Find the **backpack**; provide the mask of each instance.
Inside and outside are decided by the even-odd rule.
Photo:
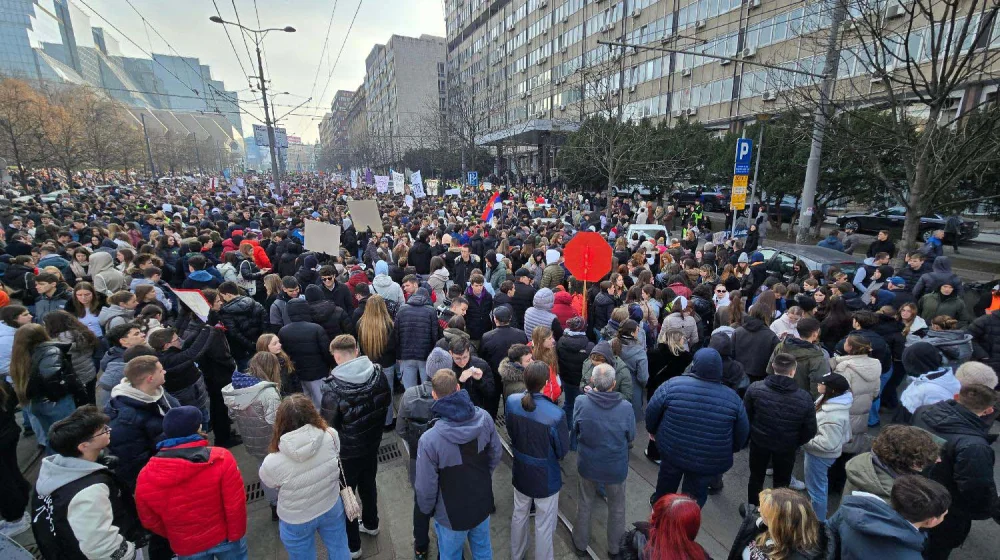
[[[69,395],[77,396],[83,394],[83,389],[75,373],[69,351],[72,343],[60,343],[55,345],[61,352],[61,367],[57,373],[48,377],[43,377],[40,373],[33,370],[32,375],[37,375],[40,379],[41,392],[45,399],[52,402],[56,402]]]
[[[404,440],[409,450],[411,458],[415,459],[418,444],[420,437],[432,427],[437,422],[437,417],[432,414],[430,410],[430,404],[426,401],[432,398],[429,392],[425,393],[425,388],[422,384],[417,390],[418,399],[414,412],[419,412],[418,416],[410,417],[406,418],[406,427],[404,435]]]

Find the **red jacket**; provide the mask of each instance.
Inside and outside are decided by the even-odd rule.
[[[272,268],[272,264],[264,249],[260,246],[258,241],[254,240],[243,240],[240,245],[249,244],[253,247],[253,259],[256,266],[261,269],[268,269]]]
[[[554,298],[554,304],[550,312],[556,315],[561,326],[566,329],[567,320],[580,315],[573,307],[573,295],[566,291],[560,291],[555,293]]]
[[[172,550],[179,555],[193,555],[209,549],[227,540],[236,541],[244,537],[247,529],[247,511],[244,484],[235,459],[227,449],[208,446],[208,442],[197,436],[197,441],[190,438],[180,438],[164,441],[175,445],[162,445],[159,451],[140,472],[136,486],[136,505],[140,520],[147,529],[168,539]]]

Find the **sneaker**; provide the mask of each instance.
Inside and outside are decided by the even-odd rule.
[[[803,481],[799,480],[793,476],[790,481],[789,488],[798,491],[802,491],[806,489],[806,485]]]
[[[372,529],[367,528],[363,523],[359,523],[359,531],[374,537],[378,535],[380,530],[378,526]]]
[[[429,556],[427,551],[423,551],[423,552],[414,550],[414,560],[428,560]]]
[[[719,494],[723,490],[724,486],[723,480],[719,476],[719,479],[710,483],[708,486],[708,494],[713,495]]]
[[[19,520],[12,522],[3,521],[2,525],[0,525],[0,534],[13,538],[31,529],[29,513],[25,512]]]
[[[773,468],[770,468],[770,467],[766,469],[766,476],[773,476]]]
[[[649,452],[649,451],[648,447],[644,452],[644,454],[648,460],[649,460],[655,464],[659,465],[662,461],[658,458],[652,457]]]
[[[358,559],[362,557],[362,549],[359,548],[357,551],[350,551],[350,555],[352,559]]]

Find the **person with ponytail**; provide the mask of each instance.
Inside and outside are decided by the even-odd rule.
[[[666,494],[655,502],[648,522],[636,522],[633,529],[622,538],[621,554],[622,560],[710,560],[708,553],[695,541],[701,525],[701,509],[695,500],[685,494]]]
[[[817,386],[821,396],[816,402],[817,435],[803,446],[805,453],[805,474],[807,491],[818,519],[823,523],[826,519],[829,469],[841,454],[844,445],[850,441],[852,434],[850,419],[850,410],[853,403],[853,396],[849,382],[843,375],[831,372],[823,376]]]
[[[505,419],[514,454],[513,478],[514,494],[514,509],[511,524],[511,558],[524,559],[527,553],[529,512],[533,503],[536,509],[535,520],[535,544],[534,559],[550,559],[554,557],[553,536],[556,526],[562,477],[559,461],[569,452],[569,434],[564,410],[543,393],[550,377],[550,367],[543,361],[534,361],[524,369],[525,393],[509,395],[506,402]],[[546,327],[536,327],[536,332]]]

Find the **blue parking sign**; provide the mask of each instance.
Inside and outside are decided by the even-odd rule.
[[[737,140],[734,171],[734,175],[749,175],[750,166],[752,157],[752,139],[741,138]]]
[[[478,172],[472,171],[468,173],[468,185],[474,187],[479,185]]]

